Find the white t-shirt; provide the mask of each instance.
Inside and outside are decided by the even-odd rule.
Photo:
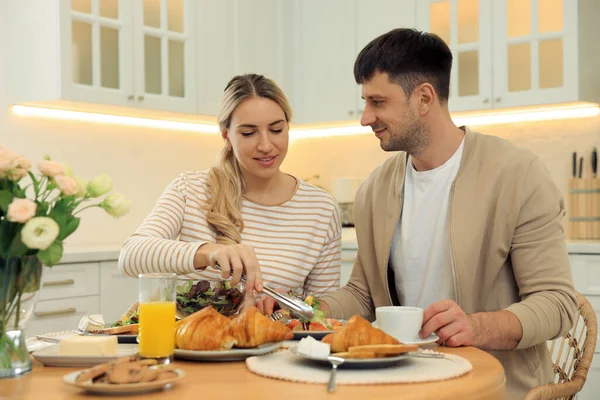
[[[455,292],[449,229],[449,209],[451,188],[459,168],[463,150],[464,139],[456,152],[445,164],[432,170],[419,172],[415,170],[410,155],[408,159],[405,178],[402,214],[395,231],[391,247],[390,260],[395,276],[396,291],[401,305],[425,308],[433,302],[446,299],[455,300]]]

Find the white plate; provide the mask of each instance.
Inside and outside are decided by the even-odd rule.
[[[268,343],[255,348],[241,349],[243,348],[221,351],[199,351],[175,349],[175,358],[179,359],[197,361],[207,361],[211,362],[218,361],[240,361],[252,356],[258,356],[270,353],[280,348],[283,342],[278,342],[274,343]]]
[[[102,394],[129,394],[140,393],[157,390],[165,389],[174,383],[182,379],[185,375],[184,371],[180,369],[173,370],[178,376],[174,378],[159,381],[139,383],[127,384],[92,383],[91,381],[81,382],[76,382],[76,378],[81,371],[77,371],[66,375],[63,377],[63,381],[68,384],[83,389],[89,393]]]
[[[432,344],[438,341],[440,339],[439,338],[436,334],[432,333],[427,338],[421,339],[414,341],[406,341],[398,339],[399,340],[404,344],[411,345],[416,345],[420,346],[425,345]],[[378,328],[377,322],[375,321],[371,323],[372,326]]]
[[[35,359],[44,365],[48,366],[71,367],[88,367],[107,362],[116,358],[133,354],[138,353],[138,345],[130,344],[119,344],[117,354],[113,356],[67,356],[59,354],[59,348],[58,343],[49,347],[34,351],[32,355]]]
[[[403,363],[407,363],[410,358],[413,358],[408,354],[402,354],[392,357],[360,359],[345,359],[344,363],[339,365],[340,368],[380,368],[393,366],[397,366]],[[331,366],[331,363],[325,358],[311,356],[297,352],[295,347],[290,350],[291,352],[300,358],[321,364]]]

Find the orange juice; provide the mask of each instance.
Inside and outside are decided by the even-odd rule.
[[[156,358],[168,357],[174,353],[174,337],[176,306],[174,301],[167,302],[152,302],[139,304],[139,324],[140,329],[139,336],[139,353],[141,357]]]

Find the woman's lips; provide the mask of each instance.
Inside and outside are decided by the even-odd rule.
[[[253,158],[263,167],[271,167],[275,163],[277,156],[275,155],[275,156],[265,157]]]

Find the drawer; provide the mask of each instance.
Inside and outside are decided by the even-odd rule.
[[[46,300],[38,301],[35,308],[34,313],[26,331],[27,336],[31,336],[50,332],[54,332],[77,329],[81,317],[93,314],[98,314],[100,310],[100,295],[54,300]]]
[[[138,279],[125,275],[119,273],[118,266],[116,261],[108,261],[100,263],[100,309],[106,323],[109,324],[119,319],[138,298]]]
[[[42,288],[40,292],[40,300],[47,300],[84,296],[95,295],[99,295],[99,263],[75,263],[73,264],[60,264],[50,268],[44,267],[42,278]]]
[[[587,296],[592,295],[600,296],[600,256],[594,255],[570,255],[569,258],[571,265],[571,269],[575,287],[577,291]]]

